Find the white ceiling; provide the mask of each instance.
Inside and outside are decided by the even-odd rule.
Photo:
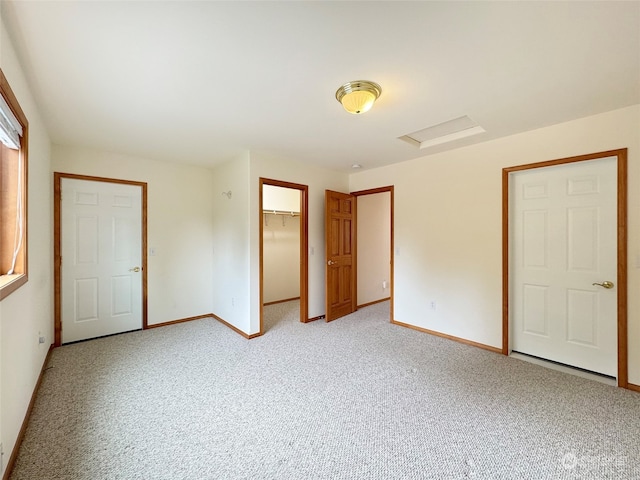
[[[348,171],[353,163],[372,168],[640,103],[640,1],[567,2],[337,2],[53,1],[2,0],[2,17],[13,40],[54,144],[77,145],[157,159],[209,165],[235,157],[249,150]],[[421,151],[397,137],[465,115],[482,125],[486,133]],[[359,116],[347,114],[335,99],[335,90],[344,82],[361,79],[376,81],[384,90],[371,112]]]

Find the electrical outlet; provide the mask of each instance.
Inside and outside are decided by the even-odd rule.
[[[235,299],[233,296],[231,299],[231,306],[234,307],[235,307]]]
[[[430,308],[435,311],[437,309],[437,305],[435,301],[431,301],[430,304]]]

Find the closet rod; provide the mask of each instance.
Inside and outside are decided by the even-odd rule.
[[[300,216],[299,212],[286,211],[278,210],[263,210],[263,214],[264,214],[285,215],[294,217],[296,216]]]

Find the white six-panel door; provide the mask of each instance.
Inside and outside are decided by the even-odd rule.
[[[142,210],[141,205],[142,191],[140,186],[115,183],[63,178],[61,184],[61,262],[62,344],[142,328]]]
[[[512,246],[512,350],[612,376],[617,375],[617,234],[617,157],[606,158],[515,172],[512,178],[511,238]],[[609,281],[615,285],[608,289],[594,284]]]

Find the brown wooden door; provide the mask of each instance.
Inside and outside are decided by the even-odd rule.
[[[326,269],[326,322],[331,321],[355,311],[356,307],[355,286],[355,208],[356,204],[354,196],[347,194],[325,190],[325,233]]]

